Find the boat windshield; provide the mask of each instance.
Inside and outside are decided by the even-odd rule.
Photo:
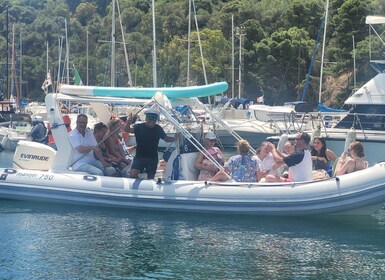
[[[335,128],[344,128],[349,129],[353,127],[356,129],[372,130],[376,130],[385,131],[385,105],[374,105],[370,104],[368,105],[358,105],[352,108],[352,109],[341,121],[336,124]]]

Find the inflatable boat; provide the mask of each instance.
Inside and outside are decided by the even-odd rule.
[[[182,145],[173,151],[168,159],[165,171],[160,171],[156,180],[122,178],[90,175],[71,171],[72,149],[59,107],[56,94],[47,94],[46,103],[49,121],[52,125],[52,131],[57,147],[57,151],[44,144],[26,141],[20,141],[15,153],[13,168],[0,169],[0,198],[70,204],[81,204],[95,206],[181,211],[262,215],[310,215],[333,214],[370,215],[382,207],[385,200],[385,163],[380,163],[361,171],[327,179],[297,183],[293,182],[277,183],[242,183],[231,181],[221,183],[197,181],[198,172],[194,167],[195,158],[200,151]],[[183,131],[183,141],[187,140],[196,148],[201,149],[198,139],[194,138],[187,131]],[[162,106],[157,103],[161,112],[171,118]],[[171,120],[178,130],[182,129]]]

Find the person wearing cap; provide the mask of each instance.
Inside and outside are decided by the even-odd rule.
[[[199,181],[208,181],[219,171],[216,165],[212,161],[208,159],[206,154],[199,153],[196,159],[194,164],[195,168],[199,169],[200,171],[198,178]],[[203,143],[204,147],[207,151],[216,161],[218,163],[223,166],[224,162],[224,157],[221,151],[218,147],[214,147],[217,140],[215,133],[210,131],[205,136]]]
[[[125,132],[134,133],[137,145],[136,152],[131,168],[130,177],[133,178],[137,178],[139,174],[146,169],[148,179],[154,179],[158,163],[158,150],[159,140],[162,139],[166,142],[173,142],[179,140],[178,134],[176,134],[172,137],[167,136],[162,127],[156,123],[159,118],[159,112],[153,109],[149,109],[145,112],[146,118],[146,122],[134,125],[132,128],[131,123],[133,119],[132,115],[130,115],[126,122]]]
[[[286,156],[277,150],[273,144],[269,144],[272,146],[272,153],[276,162],[277,163],[282,165],[284,162],[289,168],[289,174],[288,178],[281,178],[281,181],[291,181],[295,182],[308,181],[312,180],[312,162],[311,155],[309,149],[310,137],[308,133],[302,132],[297,135],[295,145],[296,151],[290,155]]]

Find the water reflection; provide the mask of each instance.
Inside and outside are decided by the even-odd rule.
[[[383,216],[381,221],[366,217],[279,218],[212,215],[81,207],[77,206],[63,206],[0,200],[0,266],[4,268],[5,278],[28,278],[29,274],[36,278],[104,278],[143,279],[175,278],[180,279],[235,279],[314,278],[370,278],[374,275],[383,275],[385,271],[385,254]]]

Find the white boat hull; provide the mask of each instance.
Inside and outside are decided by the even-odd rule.
[[[370,215],[385,202],[385,173],[384,166],[377,165],[365,170],[335,178],[319,181],[300,183],[261,184],[239,183],[208,183],[196,181],[161,181],[120,178],[86,175],[71,173],[59,173],[29,170],[0,169],[0,198],[98,206],[182,211],[266,215],[278,215],[282,216],[297,215],[341,214]]]

